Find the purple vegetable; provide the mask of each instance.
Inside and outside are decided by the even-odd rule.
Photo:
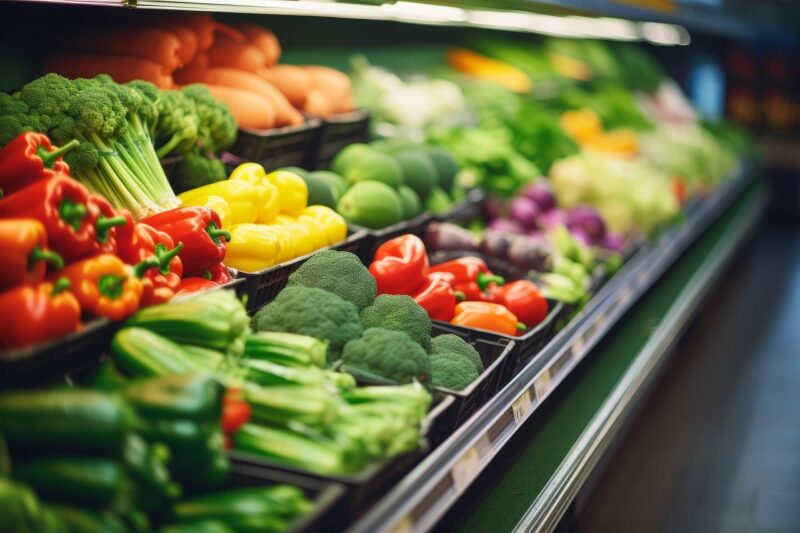
[[[480,252],[487,256],[499,259],[507,260],[508,250],[512,242],[517,236],[513,233],[501,230],[487,229],[484,233],[483,238],[479,247]]]
[[[579,205],[571,209],[567,214],[567,218],[566,223],[571,232],[581,229],[588,237],[592,243],[599,243],[603,238],[605,234],[605,225],[603,220],[598,211],[591,207],[583,205]]]
[[[477,251],[477,244],[473,235],[470,231],[451,223],[444,223],[432,222],[428,227],[423,238],[427,249],[430,252],[442,250],[447,251],[454,250]]]
[[[527,186],[523,190],[522,195],[536,203],[540,210],[541,211],[547,211],[556,207],[556,200],[553,192],[548,182],[544,180],[540,180]]]
[[[570,233],[575,240],[579,243],[586,246],[591,246],[599,243],[593,241],[589,234],[581,227],[570,228]]]
[[[533,229],[535,230],[531,230],[526,233],[527,236],[539,239],[545,239],[546,237],[546,233],[539,229]]]
[[[513,240],[508,250],[508,260],[514,265],[526,271],[531,269],[541,272],[548,272],[552,270],[552,263],[554,254],[554,250],[551,243],[545,238],[536,238],[525,236],[519,236]]]
[[[490,229],[514,233],[523,233],[525,230],[517,221],[503,218],[493,219],[489,224],[488,227]]]
[[[613,233],[606,233],[606,234],[600,244],[601,247],[607,250],[615,252],[624,252],[626,245],[626,240],[622,235]]]
[[[553,208],[541,214],[538,220],[539,226],[545,230],[550,228],[559,224],[566,224],[567,220],[567,214],[562,210],[557,208]]]
[[[537,204],[528,198],[519,195],[518,197],[514,198],[511,205],[511,215],[513,219],[526,229],[531,229],[535,227],[537,223],[537,220],[541,212]]]
[[[489,220],[491,220],[508,216],[508,207],[503,199],[496,196],[490,196],[486,201],[484,205],[484,217]]]

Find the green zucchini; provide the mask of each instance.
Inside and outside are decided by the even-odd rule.
[[[46,508],[53,512],[56,517],[67,526],[70,531],[78,531],[82,533],[125,533],[129,530],[122,521],[111,513],[107,512],[99,512],[80,507],[76,507],[53,503],[48,503]]]
[[[220,384],[211,376],[206,374],[187,373],[137,381],[130,384],[124,391],[124,398],[128,400],[142,417],[149,420],[168,419],[184,419],[200,421],[218,420],[221,414],[221,399],[223,390]]]
[[[323,388],[329,383],[325,372],[315,367],[304,368],[288,367],[265,360],[241,359],[240,365],[246,370],[245,379],[250,382],[265,386],[276,385],[305,385]]]
[[[262,387],[255,385],[247,384],[244,390],[246,400],[251,406],[252,419],[256,421],[284,425],[294,422],[305,424],[314,427],[328,427],[334,423],[338,417],[339,398],[331,394],[326,388],[303,386],[278,386]]]
[[[285,465],[321,474],[341,474],[347,471],[342,451],[338,446],[313,440],[290,430],[251,424],[245,424],[233,435],[234,449],[263,457]]]
[[[251,359],[258,359],[265,360],[285,366],[300,367],[307,367],[311,366],[324,367],[327,361],[328,342],[313,337],[281,332],[259,332],[248,334],[245,340],[243,357]]]
[[[12,531],[16,533],[38,533],[42,531],[57,533],[65,533],[69,530],[57,517],[40,503],[36,495],[27,487],[9,479],[0,477],[0,514],[3,531]]]
[[[11,450],[23,454],[29,451],[45,450],[76,451],[83,453],[116,454],[121,448],[125,437],[137,422],[137,417],[129,405],[121,399],[98,391],[65,389],[54,391],[29,391],[11,392],[0,394],[0,430]]]
[[[193,368],[191,361],[184,350],[174,342],[158,334],[146,329],[132,327],[123,329],[116,333],[111,342],[111,354],[117,366],[127,374],[136,377],[166,376],[191,372]]]

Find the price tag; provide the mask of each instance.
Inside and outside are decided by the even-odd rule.
[[[530,393],[530,389],[526,389],[512,404],[512,410],[515,422],[517,426],[521,425],[527,415],[531,410],[532,406],[532,402]]]
[[[550,390],[550,371],[551,370],[547,369],[534,379],[534,387],[537,400],[539,401],[543,400]]]
[[[398,520],[391,529],[391,533],[412,533],[414,530],[413,522],[407,515]]]
[[[574,340],[571,349],[571,355],[576,361],[582,358],[585,344],[585,340],[589,337],[588,333],[584,336],[579,337]]]
[[[456,491],[459,492],[466,488],[478,473],[480,466],[480,458],[476,449],[473,445],[459,458],[453,466],[451,472]]]

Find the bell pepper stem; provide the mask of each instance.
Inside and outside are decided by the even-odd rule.
[[[179,242],[175,247],[170,250],[165,245],[161,244],[156,245],[155,251],[158,264],[158,269],[161,274],[166,275],[170,273],[170,263],[179,253],[183,248],[183,243]]]
[[[65,277],[61,277],[54,283],[53,287],[52,296],[55,296],[62,292],[67,290],[71,288],[71,283],[69,279]]]
[[[126,220],[124,216],[106,217],[101,215],[97,220],[95,225],[97,242],[105,243],[108,241],[109,235],[109,231],[112,227],[126,225]]]
[[[500,276],[492,274],[487,274],[483,272],[479,272],[476,278],[476,282],[482,291],[484,291],[488,288],[489,284],[493,283],[498,286],[501,286],[505,284],[505,279]]]
[[[28,270],[33,270],[41,261],[50,262],[57,271],[64,267],[64,262],[60,255],[52,251],[40,248],[39,246],[35,246],[28,256],[27,262]]]
[[[151,268],[159,267],[159,262],[158,257],[152,256],[141,261],[133,266],[133,270],[134,276],[140,279],[144,276],[145,272]]]
[[[73,228],[75,231],[79,230],[83,219],[84,219],[87,214],[87,209],[85,205],[77,203],[69,199],[64,199],[59,203],[58,210],[60,218]]]
[[[230,242],[231,238],[230,232],[218,227],[214,221],[212,221],[207,225],[205,229],[210,237],[216,244],[220,244],[220,237],[225,237],[226,242]]]
[[[100,276],[98,283],[99,292],[104,296],[113,299],[117,299],[122,296],[125,280],[126,282],[128,276],[112,274],[105,274]]]
[[[521,331],[525,331],[528,329],[526,325],[520,322],[519,321],[516,325],[516,329]]]
[[[68,143],[52,151],[48,151],[45,147],[41,145],[37,147],[37,155],[42,161],[45,168],[52,169],[57,158],[61,157],[79,146],[80,142],[77,140],[73,140]]]
[[[467,298],[465,293],[461,291],[454,291],[454,295],[455,295],[457,301],[460,302],[466,301]]]
[[[207,280],[211,280],[212,278],[212,273],[208,270],[204,270],[201,275],[201,277]]]

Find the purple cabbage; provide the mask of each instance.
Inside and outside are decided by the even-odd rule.
[[[607,250],[614,252],[624,252],[626,245],[626,240],[623,235],[614,233],[606,233],[606,234],[600,243],[599,243],[601,247]]]
[[[487,227],[490,229],[514,233],[523,233],[525,230],[517,221],[503,218],[499,218],[491,221]]]
[[[554,226],[561,224],[567,225],[567,214],[562,209],[554,208],[543,213],[539,216],[538,223],[541,228],[546,230]]]
[[[541,212],[541,211],[537,204],[532,200],[523,196],[519,196],[514,198],[511,204],[511,217],[523,227],[526,229],[533,229],[537,224],[537,220]]]
[[[571,209],[567,214],[566,225],[574,235],[579,230],[587,236],[591,244],[597,244],[603,241],[606,231],[605,224],[601,216],[598,211],[591,207],[583,205],[579,205]]]
[[[540,180],[525,187],[522,192],[523,196],[535,202],[541,211],[547,211],[556,207],[556,198],[549,184],[546,180]]]

